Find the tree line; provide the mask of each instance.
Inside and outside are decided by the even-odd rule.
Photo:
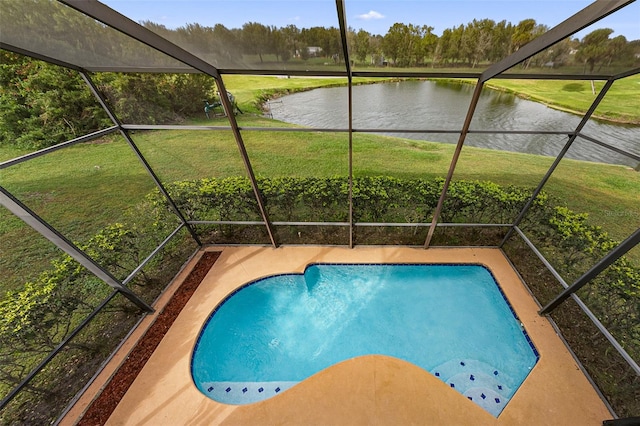
[[[463,67],[475,68],[482,64],[493,63],[511,54],[540,35],[548,31],[549,27],[532,19],[525,19],[515,24],[504,20],[497,22],[491,19],[475,19],[470,22],[445,29],[440,36],[434,33],[434,27],[427,24],[394,23],[384,35],[372,34],[362,29],[347,28],[347,40],[350,59],[361,65],[404,67]],[[320,56],[328,64],[345,61],[338,27],[324,27],[298,28],[295,24],[279,27],[249,21],[238,28],[228,28],[220,23],[210,26],[192,23],[173,29],[151,21],[142,21],[141,25],[196,54],[220,69],[269,68],[268,64],[305,63],[315,56]],[[56,52],[68,62],[99,66],[181,66],[178,62],[137,41],[123,35],[56,2],[37,0],[24,0],[3,5],[3,32],[46,52]],[[608,27],[592,31],[581,39],[569,38],[553,45],[521,65],[526,68],[571,66],[581,67],[584,72],[593,72],[616,63],[625,66],[636,66],[640,58],[640,40],[629,41],[622,35],[614,36],[614,31]],[[52,22],[65,22],[65,26],[51,27]]]
[[[112,124],[96,102],[80,77],[73,71],[0,50],[0,144],[34,148],[43,148]],[[481,19],[447,29],[439,37],[432,26],[394,23],[384,35],[374,35],[364,30],[347,29],[347,39],[351,60],[358,65],[400,67],[476,67],[501,60],[549,29],[532,19],[526,19],[515,25],[505,21],[496,22],[490,19]],[[221,68],[267,68],[289,63],[285,67],[306,66],[311,60],[329,64],[344,62],[339,29],[334,27],[299,28],[293,24],[280,28],[250,21],[239,28],[228,28],[221,24],[210,27],[195,23],[172,29],[147,20],[142,25]],[[17,39],[17,45],[33,46],[44,54],[58,55],[62,60],[87,66],[181,66],[178,62],[94,20],[83,16],[57,2],[27,0],[3,5],[3,31]],[[215,89],[209,77],[193,74],[166,74],[96,73],[93,78],[123,121],[150,124],[176,122],[202,112],[202,101],[213,97]],[[573,66],[585,72],[593,72],[612,65],[636,66],[640,60],[640,40],[629,41],[623,36],[612,37],[613,29],[596,29],[581,39],[565,39],[522,63],[523,68]],[[53,29],[61,34],[51,34],[51,20],[68,24]]]
[[[347,37],[351,59],[359,64],[405,67],[476,67],[482,63],[493,63],[513,53],[532,40],[548,31],[549,27],[538,23],[533,19],[525,19],[515,25],[505,20],[499,22],[489,19],[475,19],[468,23],[444,30],[441,36],[435,35],[433,26],[396,23],[391,26],[385,35],[374,35],[364,30],[347,29]],[[209,27],[198,24],[189,24],[173,30],[147,20],[143,25],[180,45],[187,46],[201,56],[219,64],[250,63],[305,61],[316,55],[337,62],[344,61],[339,29],[334,27],[297,28],[294,24],[279,28],[254,22],[245,23],[241,28],[228,29],[222,23]],[[608,27],[593,31],[581,39],[568,38],[550,47],[525,63],[522,67],[557,67],[571,65],[583,66],[584,72],[590,72],[616,62],[631,65],[639,60],[636,56],[640,53],[640,40],[629,41],[622,35],[611,38],[614,31]]]
[[[427,65],[445,67],[461,66],[475,68],[481,63],[493,63],[512,54],[528,43],[549,30],[547,26],[539,24],[533,19],[526,19],[514,25],[504,20],[497,23],[490,19],[473,20],[471,23],[444,30],[441,36],[433,35],[433,27],[398,23],[394,24],[385,35],[372,43],[369,35],[362,30],[352,36],[352,45],[358,60],[362,62],[369,55],[381,54],[390,59],[390,64],[403,67],[422,66]],[[596,29],[581,40],[568,38],[550,47],[522,64],[523,68],[536,67],[557,67],[569,65],[584,65],[584,71],[593,72],[596,66],[611,65],[612,61],[624,62],[630,65],[637,59],[634,55],[640,48],[640,41],[628,42],[624,36],[611,37],[613,29]]]

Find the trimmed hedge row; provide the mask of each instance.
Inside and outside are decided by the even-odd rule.
[[[345,177],[322,178],[256,178],[271,221],[308,221],[343,222],[348,220],[348,205],[349,183]],[[353,198],[354,220],[360,222],[404,222],[415,223],[431,221],[431,216],[439,198],[444,183],[444,179],[426,180],[420,179],[406,180],[389,177],[362,177],[353,180]],[[191,220],[262,220],[249,180],[240,176],[221,179],[210,178],[193,181],[180,181],[167,185],[168,190],[182,212]],[[456,181],[451,184],[443,211],[442,221],[478,223],[485,221],[496,223],[509,223],[520,210],[531,195],[531,190],[517,187],[502,187],[491,182],[471,181]],[[153,201],[157,205],[165,203],[158,193]]]

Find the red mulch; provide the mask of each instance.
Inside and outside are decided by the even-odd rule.
[[[205,252],[188,276],[175,293],[171,299],[144,335],[138,342],[125,361],[120,367],[102,392],[91,404],[79,422],[78,426],[104,425],[143,367],[179,314],[219,256],[220,252]]]

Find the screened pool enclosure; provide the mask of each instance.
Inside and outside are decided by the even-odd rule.
[[[625,124],[632,140],[593,137],[591,123],[638,93],[615,90],[640,83],[640,41],[628,40],[629,59],[605,52],[571,63],[587,34],[610,25],[621,16],[635,16],[639,26],[640,6],[632,0],[599,0],[578,9],[583,2],[557,2],[577,9],[548,26],[540,25],[519,45],[489,53],[499,40],[467,35],[468,44],[485,48],[447,59],[443,39],[423,28],[422,40],[431,40],[419,58],[390,53],[391,44],[369,34],[367,46],[379,43],[378,54],[361,51],[356,27],[362,23],[356,15],[381,5],[357,1],[273,2],[273,9],[294,16],[302,5],[319,20],[330,15],[330,23],[307,21],[305,30],[324,29],[316,47],[293,25],[279,29],[253,15],[249,1],[242,31],[235,22],[195,25],[200,17],[231,7],[233,1],[198,2],[199,12],[176,31],[156,22],[151,1],[148,20],[137,22],[127,16],[126,2],[83,0],[5,0],[0,3],[0,48],[13,58],[26,58],[78,77],[93,105],[77,111],[79,115],[95,114],[108,124],[44,148],[26,145],[0,152],[0,246],[4,324],[1,382],[3,422],[56,420],[145,313],[152,312],[155,299],[192,255],[205,246],[327,244],[353,248],[360,245],[402,245],[428,248],[464,246],[501,248],[546,314],[556,326],[616,417],[640,416],[640,283],[640,193],[640,127]],[[553,90],[584,95],[590,100],[574,126],[560,119],[554,129],[501,127],[500,121],[481,123],[477,116],[484,96],[497,86],[517,93],[527,82],[553,82]],[[466,103],[457,127],[439,127],[437,118],[394,114],[393,99],[384,105],[394,127],[359,127],[363,100],[354,88],[361,84],[403,84],[408,81],[444,85],[462,92]],[[279,96],[303,89],[330,86],[347,94],[343,104],[318,103],[317,108],[343,110],[345,125],[310,127],[290,125],[268,117]],[[115,75],[125,75],[138,84],[156,85],[159,94],[177,92],[200,112],[184,118],[169,114],[161,120],[137,113],[156,100],[138,94],[135,84],[115,88]],[[549,141],[551,154],[537,155],[476,148],[475,139],[489,134],[531,145],[533,136]],[[413,15],[410,2],[402,2],[403,24],[435,25],[448,14]],[[573,152],[591,148],[595,156],[614,155],[616,164],[576,161]],[[186,76],[194,76],[213,98],[179,89]],[[10,307],[19,299],[39,312]],[[67,86],[49,89],[62,99]],[[267,31],[250,38],[251,25]],[[452,134],[457,143],[437,143]],[[76,129],[67,116],[62,127]],[[23,84],[22,91],[45,87]],[[503,17],[490,15],[494,26]],[[202,108],[215,97],[206,115]],[[155,111],[167,106],[158,99]],[[447,12],[459,8],[451,1]],[[601,175],[606,184],[594,184]]]

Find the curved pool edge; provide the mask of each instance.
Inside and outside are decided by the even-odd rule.
[[[443,365],[428,371],[422,366],[400,358],[395,358],[409,363],[442,381],[495,417],[499,416],[540,359],[540,354],[498,280],[488,265],[474,262],[395,262],[312,262],[306,264],[302,272],[291,272],[266,275],[241,285],[225,296],[213,309],[200,329],[196,342],[191,352],[189,369],[192,381],[201,393],[219,403],[229,405],[239,405],[254,404],[274,397],[304,382],[309,378],[334,366],[326,367],[299,381],[288,382],[276,381],[260,382],[216,381],[197,381],[194,363],[204,332],[215,315],[234,295],[247,288],[275,277],[290,276],[306,276],[313,266],[413,266],[478,267],[484,270],[490,277],[520,330],[535,358],[521,382],[512,389],[509,386],[508,375],[500,380],[498,376],[498,369],[483,362],[471,358],[461,359],[450,359],[444,364],[450,364],[446,369]],[[376,355],[394,358],[392,355],[374,354]],[[359,358],[370,354],[362,354],[354,358]],[[445,370],[451,370],[445,375]]]
[[[328,424],[343,425],[385,423],[420,423],[429,418],[442,424],[450,423],[484,425],[536,425],[548,419],[548,413],[553,412],[558,424],[600,425],[612,415],[579,368],[547,319],[536,314],[539,308],[500,249],[482,248],[450,248],[360,247],[355,248],[318,246],[272,248],[263,246],[235,247],[216,246],[216,250],[223,250],[223,254],[175,322],[147,364],[114,411],[108,422],[113,425],[138,424],[226,424],[230,425],[267,424]],[[306,382],[294,389],[269,400],[245,406],[229,406],[215,402],[200,393],[192,382],[190,372],[190,356],[201,326],[211,311],[211,307],[240,285],[260,277],[290,270],[302,270],[306,264],[317,261],[336,262],[364,262],[373,260],[392,263],[400,259],[410,262],[445,262],[455,259],[463,263],[480,263],[489,265],[539,349],[541,358],[508,406],[497,419],[479,409],[465,409],[471,406],[458,398],[443,397],[433,404],[418,400],[411,387],[372,388],[370,382],[374,374],[407,377],[402,366],[395,363],[387,364],[387,374],[352,362],[339,371],[351,381],[347,387],[333,373],[314,381],[311,388]],[[391,378],[390,385],[402,383]]]

